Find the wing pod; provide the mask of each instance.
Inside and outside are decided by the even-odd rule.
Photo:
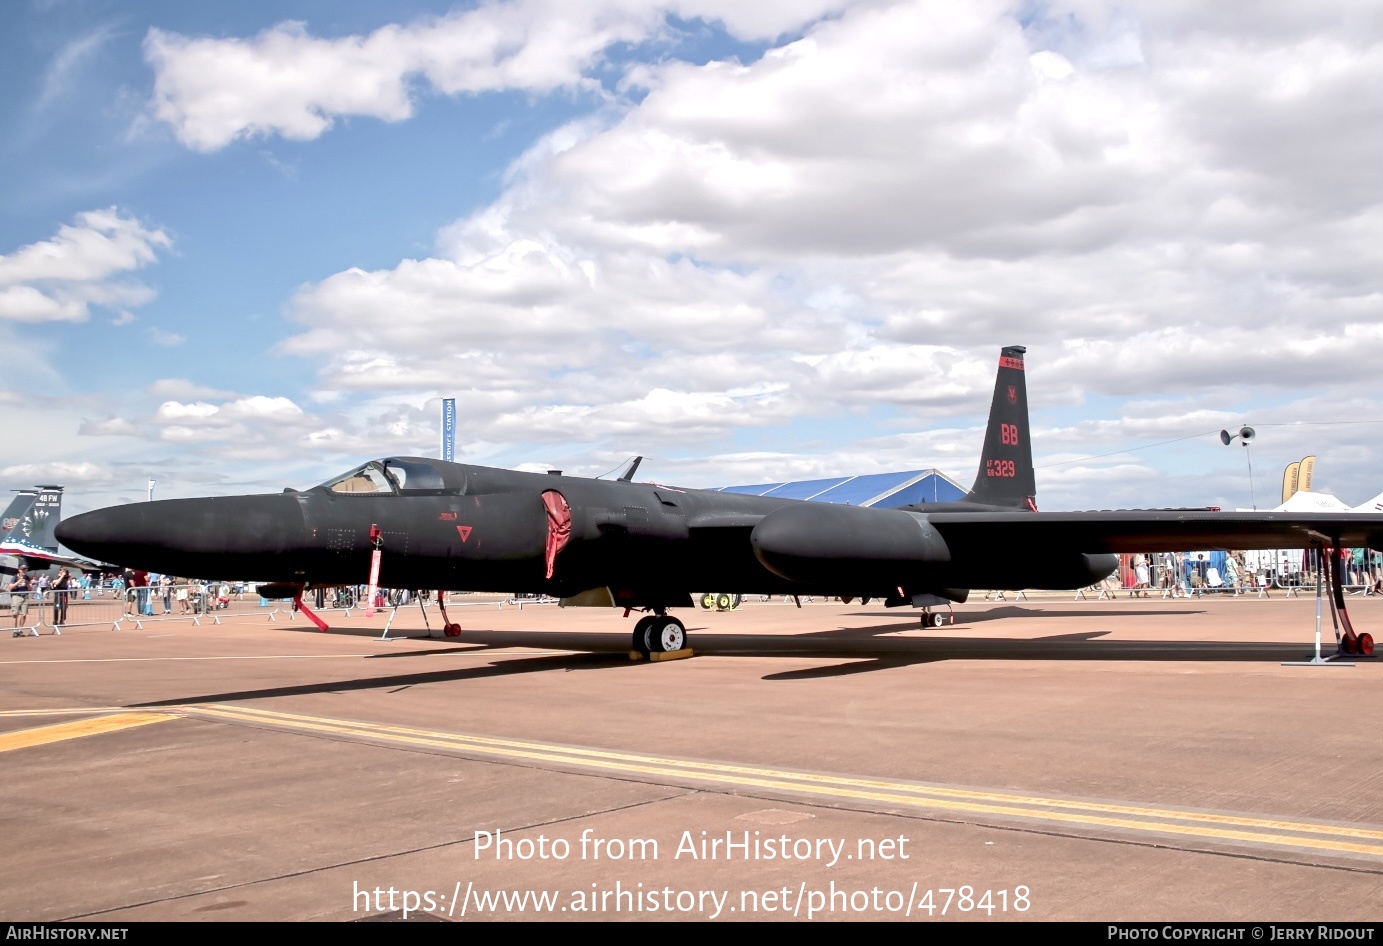
[[[951,554],[945,542],[924,515],[900,510],[856,507],[806,502],[772,511],[751,531],[751,542],[756,556],[767,569],[791,581],[855,587],[890,588],[901,583],[912,585],[925,578],[924,565],[949,562]]]

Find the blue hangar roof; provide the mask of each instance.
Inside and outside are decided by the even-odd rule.
[[[719,491],[755,495],[808,500],[863,506],[890,508],[925,502],[955,501],[964,497],[967,490],[937,470],[930,469],[766,484],[721,487]]]

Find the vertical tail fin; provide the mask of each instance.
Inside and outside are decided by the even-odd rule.
[[[62,486],[40,486],[34,491],[21,491],[5,514],[7,523],[12,514],[17,514],[15,524],[4,532],[3,543],[7,551],[21,553],[26,550],[56,552],[59,546],[55,534],[55,530],[61,515]],[[21,513],[18,508],[21,498],[27,498],[28,505]]]
[[[1008,346],[1001,350],[995,387],[977,477],[964,501],[991,505],[1035,509],[1035,478],[1032,459],[1024,367],[1025,346]]]
[[[9,505],[0,516],[0,541],[8,540],[22,519],[28,514],[38,495],[38,490],[18,490]]]

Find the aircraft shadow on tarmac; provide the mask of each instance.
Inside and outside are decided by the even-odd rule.
[[[926,631],[927,636],[887,637],[888,632],[919,629],[909,621],[906,625],[892,624],[813,632],[801,635],[724,635],[692,627],[692,647],[701,656],[770,658],[803,657],[836,659],[843,662],[764,674],[765,681],[786,682],[856,674],[952,660],[995,661],[1101,661],[1278,663],[1310,658],[1306,643],[1108,639],[1106,631],[1073,632],[1028,639],[941,636],[941,632]],[[628,639],[623,635],[546,631],[537,634],[502,631],[468,630],[456,645],[373,654],[365,660],[387,660],[407,657],[444,660],[457,656],[475,656],[497,651],[491,664],[221,693],[194,695],[133,705],[155,707],[381,689],[405,689],[411,686],[553,671],[610,670],[620,667],[657,673],[656,665],[628,660]],[[508,648],[537,646],[572,652],[526,656]],[[402,645],[433,638],[394,637]]]
[[[152,708],[328,693],[346,693],[359,690],[402,689],[417,685],[451,682],[524,673],[575,669],[574,665],[610,666],[628,662],[627,658],[619,659],[613,654],[591,653],[572,653],[501,661],[491,664],[450,669],[333,681],[191,696],[134,704],[130,707]],[[444,656],[453,649],[424,652],[433,655]],[[477,648],[463,648],[471,652]]]
[[[1013,605],[1008,605],[978,612],[956,613],[956,627],[999,619],[1009,619],[1017,617],[1066,618],[1087,618],[1092,617],[1129,618],[1177,615],[1203,614],[1205,611],[1189,611],[1182,608],[1132,611],[1121,609],[1092,610],[1082,609],[1059,611],[1042,608],[1030,608]],[[899,618],[899,614],[892,612],[862,611],[847,615],[852,617]],[[952,626],[948,620],[947,627]]]

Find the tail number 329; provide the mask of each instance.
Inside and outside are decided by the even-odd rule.
[[[986,477],[994,477],[1011,478],[1016,476],[1015,462],[1011,460],[988,460],[986,464]]]

